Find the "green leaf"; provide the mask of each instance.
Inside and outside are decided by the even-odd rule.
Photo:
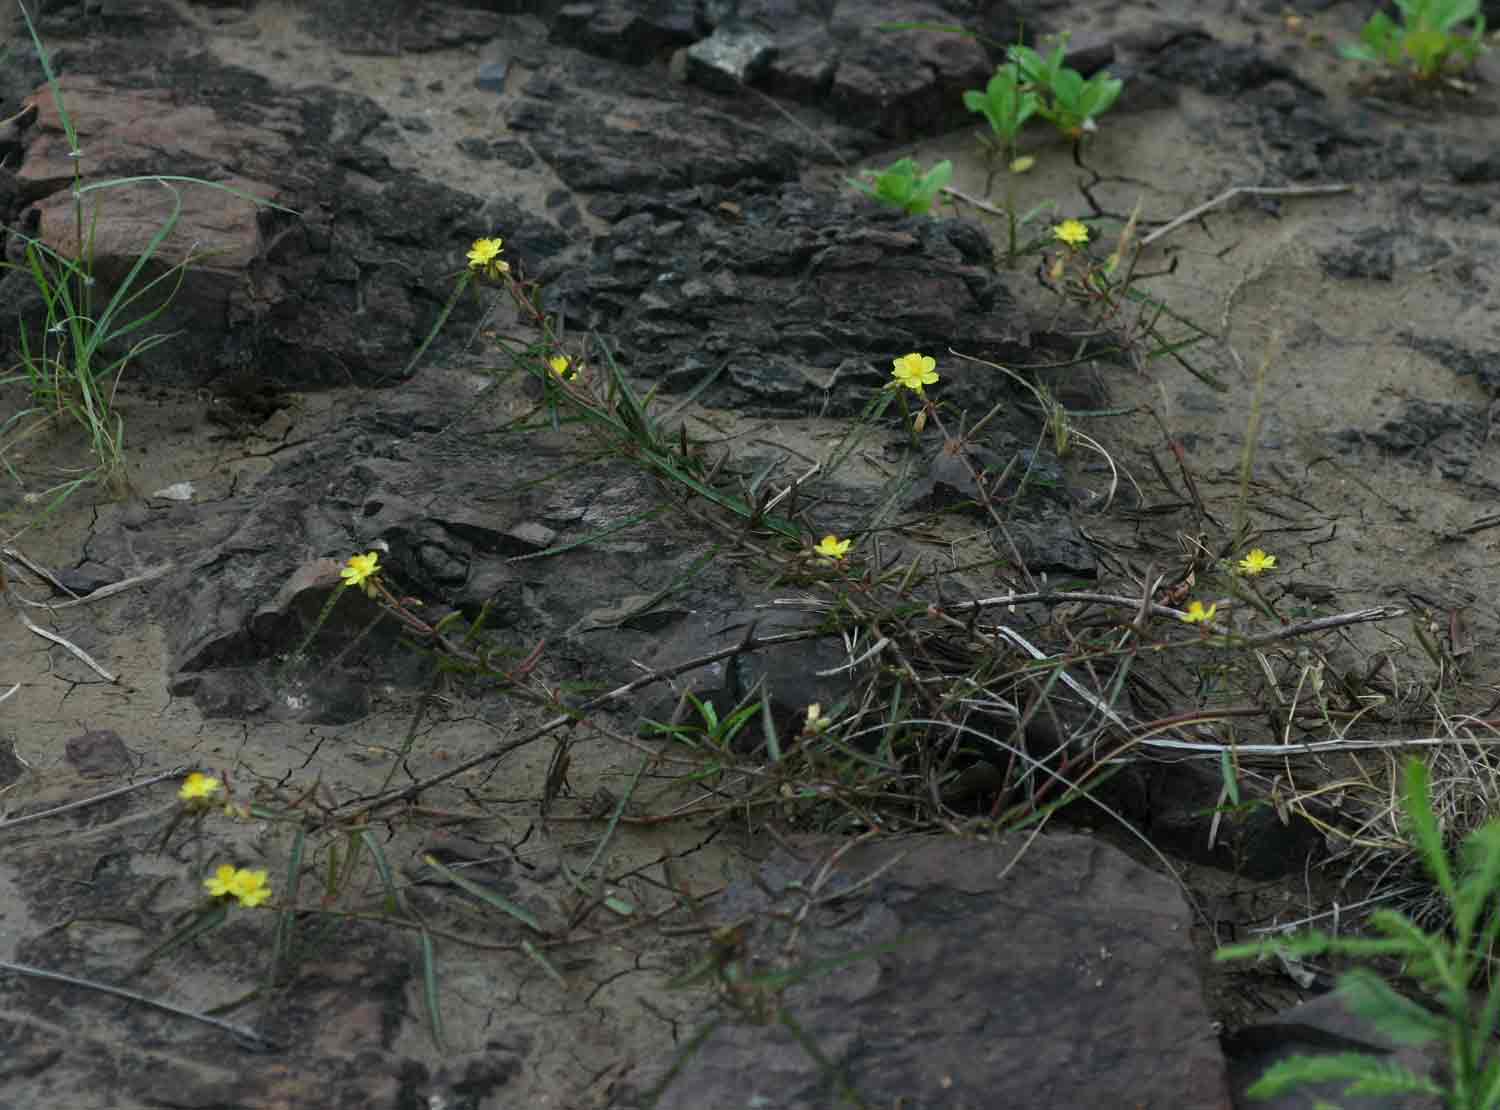
[[[436,873],[455,885],[518,921],[535,932],[545,935],[536,919],[530,912],[510,901],[491,889],[443,865],[433,856],[425,855],[422,860]]]
[[[1335,1082],[1345,1080],[1353,1081],[1345,1093],[1431,1093],[1441,1096],[1444,1092],[1429,1080],[1381,1057],[1356,1053],[1343,1053],[1317,1056],[1299,1056],[1276,1062],[1246,1092],[1253,1098],[1275,1097],[1304,1084]]]
[[[1351,1010],[1370,1021],[1382,1032],[1398,1043],[1407,1044],[1427,1043],[1443,1037],[1449,1028],[1447,1020],[1396,991],[1380,977],[1366,969],[1356,969],[1340,977],[1339,989],[1344,1000]]]
[[[1440,889],[1450,902],[1455,900],[1457,892],[1444,847],[1440,829],[1429,803],[1429,773],[1426,764],[1414,756],[1406,764],[1404,805],[1407,826],[1415,841],[1415,846]]]
[[[423,993],[431,1025],[431,1031],[434,1043],[439,1052],[443,1052],[443,1030],[434,946],[431,935],[427,929],[423,928],[420,934],[420,941],[423,971]]]

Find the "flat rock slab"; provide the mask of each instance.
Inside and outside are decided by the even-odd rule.
[[[1230,1107],[1225,1067],[1195,969],[1190,911],[1175,884],[1106,845],[1082,835],[974,842],[929,838],[859,845],[836,859],[831,877],[820,885],[817,877],[839,843],[807,840],[793,844],[802,861],[778,850],[761,869],[761,884],[739,883],[715,904],[715,920],[727,925],[754,919],[739,954],[747,975],[824,965],[781,996],[784,1008],[868,1104],[926,1110],[1028,1105],[1051,1109],[1152,1106],[1191,1110]],[[780,1023],[759,1024],[730,1015],[688,1061],[659,1104],[664,1110],[746,1107],[812,1110],[838,1101],[830,1079]],[[642,1074],[642,1092],[656,1078]]]

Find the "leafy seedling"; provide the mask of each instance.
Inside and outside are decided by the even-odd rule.
[[[969,90],[964,93],[963,102],[969,111],[984,115],[994,134],[1013,156],[1017,137],[1022,127],[1037,111],[1041,103],[1037,94],[1025,88],[1018,66],[1011,64],[1000,67],[983,90]]]
[[[872,180],[862,181],[849,178],[849,184],[874,199],[901,209],[910,215],[925,214],[930,210],[939,192],[952,177],[952,161],[945,160],[935,165],[924,174],[911,158],[904,158],[881,171],[862,171],[863,176]]]
[[[1500,1105],[1500,1056],[1493,1038],[1500,1022],[1500,980],[1490,977],[1487,994],[1476,1000],[1472,992],[1482,987],[1500,927],[1493,900],[1500,889],[1500,821],[1490,821],[1463,840],[1456,861],[1451,861],[1430,801],[1428,769],[1421,760],[1410,759],[1405,770],[1404,805],[1408,835],[1452,914],[1451,933],[1428,932],[1402,913],[1385,909],[1374,913],[1370,922],[1382,937],[1337,937],[1318,932],[1220,949],[1215,960],[1240,959],[1278,953],[1293,958],[1334,953],[1357,958],[1398,957],[1427,997],[1423,1002],[1407,997],[1369,969],[1357,969],[1340,976],[1339,989],[1349,1007],[1395,1041],[1408,1044],[1441,1043],[1446,1049],[1446,1070],[1440,1082],[1399,1065],[1387,1056],[1353,1053],[1293,1057],[1274,1064],[1248,1091],[1252,1098],[1273,1097],[1307,1083],[1349,1081],[1345,1095],[1432,1095],[1454,1110],[1493,1110]]]
[[[1407,71],[1420,80],[1430,80],[1467,69],[1484,50],[1485,21],[1479,10],[1479,0],[1395,0],[1401,16],[1399,24],[1382,11],[1376,11],[1362,29],[1359,42],[1341,47],[1342,56],[1356,60],[1380,63]],[[1458,26],[1472,22],[1469,34],[1458,34]]]
[[[1007,53],[1010,63],[1017,67],[1024,87],[1038,96],[1037,114],[1050,122],[1064,135],[1076,142],[1086,133],[1098,130],[1096,120],[1113,106],[1123,89],[1123,82],[1103,71],[1086,80],[1078,71],[1063,65],[1068,37],[1064,34],[1050,53],[1043,54],[1032,48],[1019,44],[1009,47]]]

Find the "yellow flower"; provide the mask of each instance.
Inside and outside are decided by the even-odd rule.
[[[1022,174],[1028,172],[1034,167],[1036,160],[1035,156],[1027,155],[1015,158],[1009,165],[1009,169],[1012,174]]]
[[[179,790],[180,801],[204,804],[222,789],[222,783],[217,779],[199,772],[192,772],[187,776]]]
[[[576,375],[577,371],[571,367],[570,360],[565,356],[557,355],[548,360],[548,364],[553,373],[558,377],[564,380],[571,381]]]
[[[216,871],[214,876],[204,880],[204,885],[211,896],[220,897],[234,894],[234,884],[238,873],[236,868],[230,865],[221,865]]]
[[[851,547],[852,541],[847,539],[839,540],[835,535],[829,534],[824,537],[814,549],[815,554],[833,559],[842,559]]]
[[[509,264],[500,258],[503,240],[498,238],[483,238],[476,240],[467,255],[469,267],[484,276],[494,279],[510,270]]]
[[[377,552],[372,551],[362,555],[351,556],[346,565],[340,572],[346,586],[363,586],[367,593],[373,593],[373,587],[366,582],[379,572],[379,557]]]
[[[892,387],[905,386],[920,395],[924,392],[923,386],[938,382],[939,376],[935,370],[935,359],[913,352],[893,361],[893,382],[888,384]]]
[[[271,892],[266,871],[241,869],[236,871],[231,882],[231,893],[237,898],[242,906],[253,907],[260,905],[271,897]]]
[[[1253,548],[1245,557],[1240,560],[1237,565],[1242,574],[1253,576],[1268,570],[1275,569],[1277,561],[1276,555],[1267,554],[1263,549]]]
[[[1190,603],[1187,610],[1180,619],[1187,623],[1205,623],[1211,621],[1216,613],[1217,607],[1216,603],[1210,605],[1205,609],[1201,601],[1195,600]]]
[[[212,897],[234,897],[242,906],[253,907],[262,904],[270,898],[272,893],[268,882],[267,873],[263,870],[238,869],[230,865],[222,865],[217,868],[214,876],[204,881],[204,886]]]
[[[1054,238],[1071,247],[1077,247],[1086,244],[1090,237],[1090,231],[1087,225],[1076,219],[1067,219],[1052,228]]]

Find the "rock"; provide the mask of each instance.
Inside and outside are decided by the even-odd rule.
[[[65,744],[65,758],[83,777],[98,778],[124,774],[132,769],[134,761],[122,738],[111,729],[91,730],[67,740]]]
[[[608,3],[567,3],[559,9],[551,24],[551,41],[576,47],[607,59],[633,64],[644,64],[676,47],[688,45],[699,37],[695,0],[612,0]]]
[[[508,62],[489,62],[480,66],[475,77],[475,86],[483,90],[501,93],[505,92],[505,87],[510,67]]]
[[[1174,884],[1098,841],[1075,835],[1048,835],[1029,843],[1018,835],[985,843],[929,838],[867,843],[797,840],[798,860],[777,849],[761,868],[759,883],[737,882],[713,905],[713,921],[745,930],[733,952],[746,985],[758,975],[807,968],[779,998],[783,1008],[869,1104],[958,1107],[1029,1105],[1056,1107],[1169,1106],[1183,1110],[1229,1110],[1225,1068],[1196,972],[1191,912]],[[726,1009],[727,1020],[689,1058],[658,1104],[665,1110],[737,1105],[813,1110],[833,1103],[829,1081],[782,1024],[738,1020]],[[643,1087],[660,1076],[660,1063],[633,1076]],[[825,859],[833,872],[825,886],[816,878]]]
[[[101,588],[122,581],[125,576],[117,567],[96,562],[92,560],[85,560],[75,567],[61,570],[56,573],[57,582],[74,595],[80,597],[88,595]]]
[[[614,335],[623,361],[636,373],[685,391],[716,375],[702,397],[708,403],[768,411],[846,415],[858,412],[890,377],[891,360],[905,352],[952,348],[999,363],[1018,362],[1023,348],[1015,337],[1026,330],[975,229],[957,220],[910,218],[851,194],[831,194],[796,185],[726,188],[703,185],[693,189],[642,194],[617,204],[612,231],[598,241],[589,266],[565,270],[544,293],[544,306]],[[943,365],[944,399],[973,412],[986,409],[1011,388],[1006,379],[973,364]]]
[[[1340,992],[1334,991],[1278,1014],[1275,1018],[1249,1026],[1226,1038],[1225,1047],[1236,1106],[1257,1107],[1266,1110],[1298,1110],[1302,1107],[1342,1103],[1347,1081],[1306,1085],[1272,1099],[1250,1099],[1246,1092],[1273,1064],[1291,1057],[1343,1053],[1376,1054],[1392,1067],[1401,1067],[1441,1083],[1445,1062],[1440,1047],[1400,1045],[1350,1009]],[[1368,1094],[1355,1100],[1362,1110],[1437,1110],[1445,1104],[1440,1098],[1413,1095],[1387,1096]]]
[[[0,733],[0,787],[8,786],[19,780],[24,773],[26,768],[16,753],[14,738]]]
[[[1143,824],[1153,844],[1172,854],[1260,881],[1302,873],[1311,858],[1323,851],[1323,834],[1306,818],[1290,810],[1283,816],[1268,798],[1246,797],[1237,812],[1221,794],[1223,781],[1217,764],[1181,762],[1144,764],[1135,775],[1121,778],[1143,784],[1141,792],[1116,793],[1108,783],[1104,790],[1127,816]],[[1215,822],[1215,812],[1222,804],[1226,810]]]
[[[752,29],[720,27],[709,37],[688,48],[686,55],[688,79],[707,88],[730,93],[738,91],[739,87],[753,84],[766,69],[775,52],[774,40],[768,35]]]
[[[178,333],[142,363],[156,380],[201,383],[225,371],[247,371],[289,385],[386,380],[400,374],[451,290],[453,268],[473,238],[473,217],[485,202],[393,167],[364,139],[389,120],[371,101],[332,90],[276,92],[254,74],[188,57],[143,77],[107,81],[80,75],[69,82],[67,102],[71,116],[86,122],[84,171],[92,178],[162,173],[207,178],[220,187],[143,182],[86,195],[100,215],[95,231],[96,266],[106,289],[125,274],[180,198],[178,222],[141,282],[192,256],[196,259],[170,309],[153,323],[154,330]],[[14,179],[20,201],[34,205],[17,219],[64,254],[75,249],[70,185],[74,168],[50,93],[38,90],[39,119],[24,135],[25,157]],[[508,257],[532,271],[569,241],[559,228],[500,199],[488,205],[488,215],[504,232]],[[35,328],[40,308],[28,274],[12,272],[0,279],[0,301],[18,305]],[[276,201],[294,213],[256,205],[224,188]],[[511,161],[532,157],[522,147],[493,151]],[[459,304],[459,316],[472,321],[478,307]]]

